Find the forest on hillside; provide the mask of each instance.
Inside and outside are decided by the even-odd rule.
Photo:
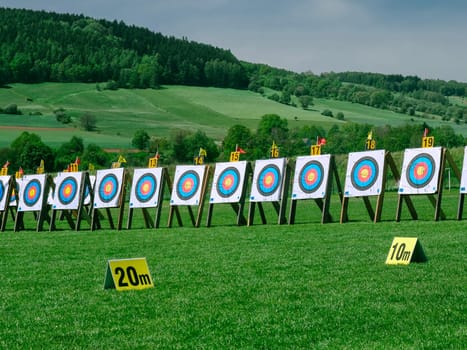
[[[352,102],[408,115],[413,122],[417,117],[428,125],[433,118],[452,122],[453,127],[460,123],[467,123],[467,83],[452,81],[422,79],[416,76],[386,75],[378,73],[351,72],[314,74],[310,72],[297,73],[260,64],[240,61],[228,50],[179,38],[165,36],[140,27],[127,25],[122,22],[95,19],[81,15],[64,14],[0,7],[0,87],[13,83],[63,82],[96,82],[98,89],[139,88],[158,88],[162,85],[178,84],[183,85],[246,89],[260,93],[279,103],[305,109],[313,105],[314,97]],[[328,116],[343,120],[344,114],[324,111]],[[9,113],[8,106],[1,113]]]

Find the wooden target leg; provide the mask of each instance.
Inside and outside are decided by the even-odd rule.
[[[464,202],[465,194],[463,193],[461,194],[460,194],[458,206],[457,219],[458,220],[462,220],[464,206]]]

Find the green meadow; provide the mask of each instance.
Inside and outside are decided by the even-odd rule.
[[[4,108],[10,104],[16,104],[24,115],[0,115],[0,147],[8,146],[23,131],[33,132],[41,136],[42,140],[52,146],[58,146],[67,141],[74,135],[82,137],[85,144],[96,143],[103,148],[131,149],[131,140],[136,130],[143,129],[151,136],[167,136],[176,129],[193,130],[201,129],[209,136],[219,141],[225,136],[229,127],[236,124],[242,124],[252,129],[256,128],[261,117],[266,114],[275,113],[288,120],[290,128],[308,125],[320,125],[326,129],[335,124],[344,123],[335,119],[321,115],[322,110],[329,109],[334,113],[343,112],[347,121],[377,125],[401,125],[407,123],[421,123],[425,121],[434,127],[441,125],[454,125],[434,117],[428,120],[417,117],[411,118],[406,115],[346,102],[321,99],[315,99],[315,105],[306,110],[273,102],[259,94],[244,90],[179,86],[167,86],[160,89],[99,91],[94,84],[79,84],[45,83],[41,84],[13,84],[8,88],[0,88],[0,106]],[[97,132],[86,132],[80,129],[79,117],[88,112],[97,118]],[[61,108],[72,117],[73,123],[65,125],[58,122],[53,112]],[[467,135],[467,125],[456,125],[457,132]]]
[[[467,345],[466,296],[467,237],[465,221],[455,221],[458,194],[454,191],[445,194],[443,205],[448,220],[437,222],[432,220],[433,210],[425,196],[413,198],[421,219],[412,221],[404,206],[401,222],[394,222],[396,193],[386,193],[382,221],[374,225],[369,219],[361,199],[351,199],[349,207],[349,223],[337,224],[340,205],[336,196],[332,200],[331,207],[334,223],[320,224],[318,207],[311,201],[299,201],[296,225],[277,225],[272,206],[264,203],[268,223],[264,225],[257,221],[250,227],[235,227],[235,216],[229,205],[215,205],[210,229],[203,226],[194,229],[187,219],[186,208],[180,207],[184,226],[165,227],[168,201],[164,202],[161,228],[144,229],[141,212],[135,211],[133,230],[111,230],[106,220],[101,221],[103,229],[90,232],[85,226],[79,233],[68,229],[65,223],[58,223],[56,231],[35,232],[32,214],[28,213],[25,230],[12,233],[12,220],[8,221],[6,231],[0,234],[0,268],[2,279],[0,313],[0,347],[7,349],[41,348],[58,349],[100,348],[106,349],[150,348],[191,349],[195,348],[218,349],[461,349]],[[155,288],[123,292],[103,288],[108,259],[146,257]],[[405,266],[385,265],[394,236],[418,237],[428,261]]]

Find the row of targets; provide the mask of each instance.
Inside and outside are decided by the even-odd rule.
[[[340,223],[348,221],[348,205],[351,198],[361,198],[370,217],[375,222],[380,222],[388,171],[391,171],[394,179],[398,185],[398,200],[395,221],[401,220],[402,207],[405,202],[413,220],[419,217],[410,196],[427,195],[435,210],[434,220],[447,217],[441,208],[444,172],[447,162],[460,182],[460,186],[457,219],[461,221],[467,185],[467,146],[464,151],[463,170],[459,171],[448,150],[441,147],[425,147],[405,150],[401,172],[397,168],[390,152],[382,150],[367,150],[348,154],[345,182],[343,189],[337,171],[334,156],[317,154],[298,157],[294,165],[286,158],[275,158],[256,160],[253,167],[249,161],[240,161],[238,155],[234,161],[215,164],[214,169],[209,165],[176,165],[172,184],[167,168],[157,166],[157,160],[147,168],[135,169],[132,175],[117,161],[111,169],[99,170],[92,176],[86,171],[68,171],[59,173],[54,178],[44,173],[16,177],[7,175],[3,168],[0,178],[0,199],[1,231],[5,230],[5,225],[9,212],[15,222],[14,231],[25,229],[24,213],[33,212],[37,231],[42,230],[46,221],[50,230],[56,230],[56,219],[66,221],[71,229],[80,230],[82,220],[87,222],[91,230],[102,228],[102,222],[107,218],[110,228],[122,229],[126,194],[129,189],[128,215],[127,228],[131,228],[134,210],[141,209],[146,227],[159,227],[165,187],[170,193],[168,227],[172,226],[175,217],[180,227],[184,221],[180,212],[180,207],[186,207],[191,224],[195,227],[200,226],[209,181],[212,177],[206,226],[211,226],[215,204],[229,204],[236,213],[236,225],[254,225],[255,212],[259,212],[262,224],[266,224],[265,203],[271,203],[279,224],[294,224],[297,205],[302,200],[313,200],[319,209],[322,223],[333,221],[329,210],[332,191],[338,194],[340,202]],[[369,197],[376,197],[376,207],[369,201]],[[247,199],[249,203],[247,216],[244,215]],[[116,224],[111,216],[118,212]],[[288,218],[285,209],[290,199]],[[148,211],[154,209],[154,214]]]

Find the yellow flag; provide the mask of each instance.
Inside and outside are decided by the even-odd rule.
[[[202,156],[207,156],[207,151],[205,149],[201,148],[200,147],[199,154],[200,158]]]
[[[117,162],[122,163],[126,163],[126,159],[121,155],[120,155]]]
[[[370,140],[372,140],[372,132],[371,130],[368,134],[368,135],[367,139]]]

